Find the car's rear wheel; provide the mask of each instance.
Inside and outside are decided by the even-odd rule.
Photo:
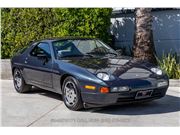
[[[83,104],[82,101],[81,96],[78,85],[78,81],[74,78],[70,76],[68,77],[64,80],[62,89],[63,93],[63,97],[64,103],[70,110],[74,110],[75,111],[79,110],[83,108]]]
[[[31,85],[26,84],[22,75],[21,71],[19,69],[15,69],[14,71],[13,78],[14,86],[17,92],[22,93],[29,91],[31,89]]]

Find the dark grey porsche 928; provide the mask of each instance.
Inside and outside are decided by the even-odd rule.
[[[78,110],[82,108],[96,107],[133,102],[141,102],[154,100],[165,96],[169,83],[167,75],[160,69],[154,65],[144,61],[139,61],[130,57],[120,56],[118,53],[98,39],[84,38],[59,38],[55,39],[51,39],[43,40],[31,43],[28,48],[20,51],[11,59],[15,90],[20,93],[27,92],[33,86],[58,93],[62,95],[65,105],[72,110]]]

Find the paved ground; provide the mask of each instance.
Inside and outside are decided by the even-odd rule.
[[[25,94],[19,94],[14,91],[13,85],[11,80],[1,80],[2,88],[1,87],[2,95],[2,126],[180,126],[180,87],[172,87],[168,89],[167,96],[159,100],[148,103],[136,105],[125,105],[102,108],[91,109],[78,112],[74,112],[69,110],[65,107],[63,103],[60,95],[45,91],[41,90],[35,90],[29,93]]]

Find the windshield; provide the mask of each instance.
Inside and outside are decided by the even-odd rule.
[[[110,55],[117,55],[116,51],[115,51],[111,48],[99,40],[95,39],[88,40],[84,40],[80,39],[82,40],[63,40],[55,41],[52,43],[54,50],[56,59],[57,58],[68,57],[72,57],[89,56],[96,56],[96,55],[100,56],[104,56],[109,54]]]

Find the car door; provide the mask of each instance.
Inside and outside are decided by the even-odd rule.
[[[24,70],[25,75],[27,79],[30,83],[35,85],[36,86],[52,88],[52,59],[50,47],[48,43],[44,42],[41,42],[37,44],[28,55],[25,61],[26,67]]]

